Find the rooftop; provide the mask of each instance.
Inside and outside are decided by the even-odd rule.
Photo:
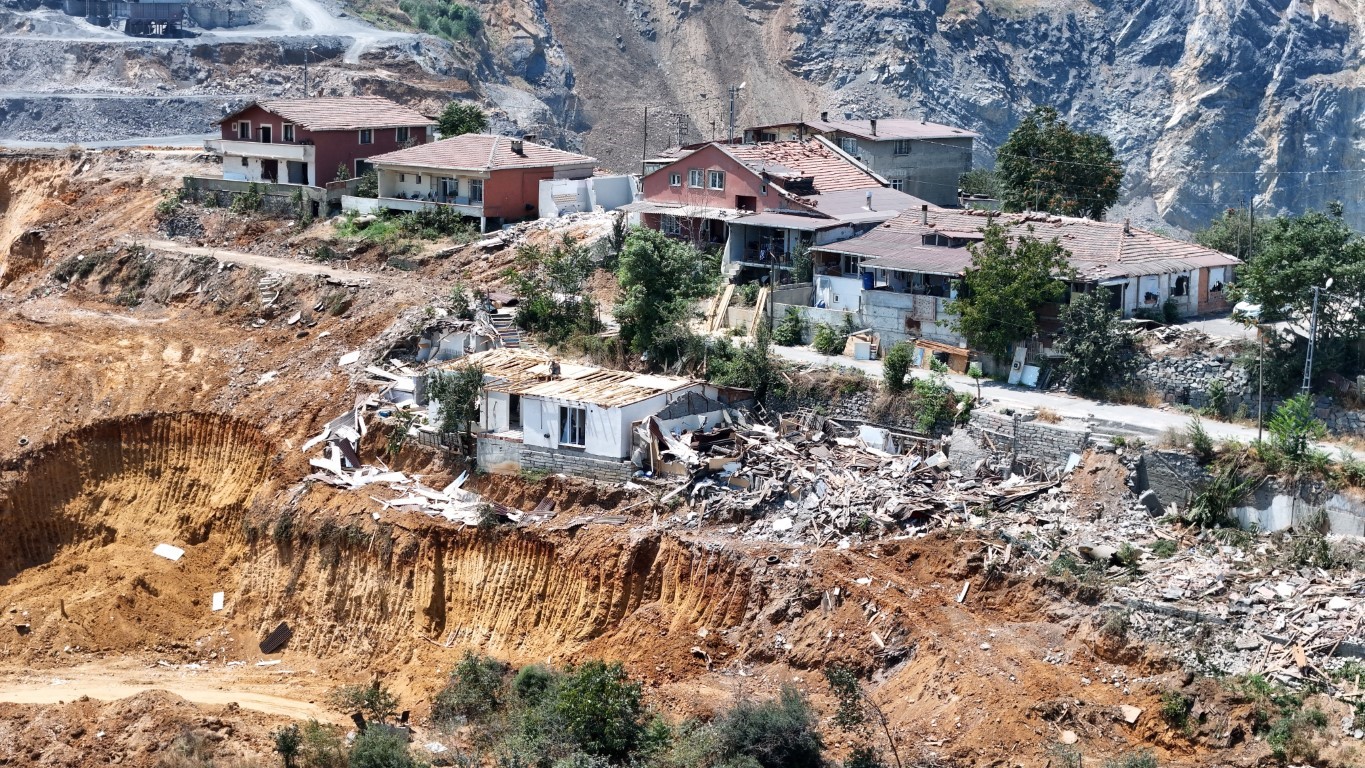
[[[754,131],[781,126],[803,124],[819,132],[841,132],[870,140],[971,138],[979,137],[978,133],[953,126],[906,118],[877,118],[875,135],[869,119],[855,120],[840,119],[826,120],[801,120],[756,127]]]
[[[494,391],[558,401],[596,405],[602,407],[619,407],[695,385],[700,382],[686,378],[629,372],[561,362],[559,376],[552,376],[551,369],[554,358],[519,348],[500,348],[467,356],[450,362],[444,367],[449,368],[477,365],[483,368],[487,389]]]
[[[1179,272],[1205,267],[1232,266],[1241,263],[1238,259],[1218,251],[1130,226],[1125,222],[1106,222],[1040,213],[998,213],[970,210],[930,209],[925,223],[919,210],[904,213],[862,236],[822,248],[833,252],[854,253],[874,258],[896,257],[900,264],[927,264],[942,250],[967,254],[966,248],[950,249],[924,246],[922,238],[927,234],[941,234],[961,238],[980,232],[993,215],[1012,237],[1027,236],[1042,240],[1057,239],[1071,254],[1071,264],[1083,281],[1099,281],[1112,278]]]
[[[311,131],[352,130],[372,128],[434,126],[434,121],[413,110],[381,97],[338,97],[334,98],[270,99],[255,101],[221,119],[219,123],[230,120],[253,106],[257,106]]]
[[[483,171],[512,168],[554,167],[572,165],[595,165],[595,158],[509,137],[486,134],[466,134],[370,157],[372,163],[452,170]],[[520,142],[521,152],[514,151],[513,142]]]
[[[752,144],[716,145],[755,172],[769,175],[774,183],[785,189],[798,179],[810,178],[814,186],[813,195],[839,191],[870,189],[884,186],[881,180],[869,171],[845,157],[825,141],[813,139],[804,141],[792,141]]]

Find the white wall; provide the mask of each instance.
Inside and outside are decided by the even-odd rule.
[[[628,458],[630,454],[632,424],[642,421],[688,390],[705,395],[705,388],[699,384],[694,387],[673,393],[664,393],[626,406],[609,408],[567,401],[553,401],[524,397],[521,404],[524,444],[543,448],[558,449],[560,436],[559,407],[578,407],[586,410],[585,443],[582,449],[585,454],[614,459]],[[490,402],[487,410],[490,420],[506,425],[507,402]]]
[[[544,179],[539,182],[538,209],[541,218],[554,218],[564,213],[592,211],[599,207],[607,211],[614,210],[637,199],[637,178],[630,175],[596,176],[588,178],[562,178]],[[572,195],[575,200],[571,203],[566,201],[557,203],[553,198],[558,195],[566,196]]]
[[[859,307],[859,298],[862,292],[862,282],[860,278],[852,278],[818,275],[814,277],[815,289],[815,295],[812,303],[818,304],[823,301],[825,309],[845,310],[856,311]]]
[[[434,195],[435,187],[435,177],[429,174],[421,174],[386,170],[380,172],[380,195],[386,197],[409,197],[416,195],[424,199],[429,193]]]

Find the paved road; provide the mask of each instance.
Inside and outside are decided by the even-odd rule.
[[[1189,426],[1191,415],[1172,409],[1163,409],[1098,402],[1070,395],[1001,384],[989,379],[982,379],[981,396],[993,407],[1001,406],[1032,409],[1047,408],[1064,417],[1097,420],[1102,425],[1120,425],[1136,433],[1156,436],[1168,429],[1183,429]],[[880,380],[883,374],[881,361],[856,361],[847,357],[822,355],[807,347],[791,347],[773,346],[774,353],[794,362],[857,368]],[[1247,443],[1257,437],[1256,428],[1204,419],[1205,428],[1215,438],[1234,438]],[[966,376],[949,373],[945,377],[957,391],[976,394],[976,381]],[[927,371],[916,370],[911,373],[917,378],[929,375]]]

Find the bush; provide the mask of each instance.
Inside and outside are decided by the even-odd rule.
[[[1228,464],[1213,476],[1210,482],[1193,497],[1184,519],[1187,523],[1202,528],[1212,528],[1225,526],[1230,524],[1228,513],[1256,485],[1254,480],[1241,478],[1236,465]]]
[[[400,0],[399,7],[421,31],[455,42],[476,38],[482,30],[482,23],[477,11],[473,7],[456,2],[437,0]],[[459,134],[447,134],[443,132],[443,136],[448,137]]]
[[[263,207],[263,196],[260,185],[255,182],[250,182],[247,191],[234,194],[230,208],[232,213],[244,213],[258,211]]]
[[[1161,307],[1162,321],[1168,325],[1178,323],[1181,318],[1178,305],[1173,298],[1167,298]]]
[[[291,724],[271,732],[276,753],[280,755],[285,768],[293,768],[296,758],[300,752],[303,739],[300,729],[297,724]]]
[[[804,696],[794,687],[784,686],[778,699],[758,703],[742,701],[716,719],[715,725],[719,751],[723,760],[732,765],[755,764],[763,768],[822,768],[823,742],[816,728],[816,717]]]
[[[590,661],[568,671],[555,691],[553,710],[565,732],[586,754],[606,757],[614,761],[624,761],[641,743],[645,729],[645,712],[641,697],[641,684],[629,678],[620,662],[609,664],[599,661]]]
[[[824,323],[818,323],[815,327],[811,346],[819,353],[823,355],[834,355],[841,354],[846,344],[846,336],[842,335],[833,327]]]
[[[420,768],[421,764],[409,752],[406,737],[398,732],[383,727],[368,727],[356,736],[349,754],[349,768]]]
[[[1270,444],[1274,451],[1294,469],[1302,468],[1315,440],[1321,439],[1326,433],[1326,425],[1315,417],[1312,398],[1306,394],[1299,394],[1283,403],[1265,424],[1271,435]]]
[[[750,282],[739,286],[738,290],[734,292],[734,296],[738,299],[741,306],[755,307],[761,288],[757,282]]]
[[[883,361],[883,372],[888,391],[897,394],[905,390],[906,386],[905,379],[911,368],[913,346],[905,342],[897,342],[887,352]]]
[[[797,346],[803,344],[806,323],[803,312],[795,307],[788,307],[782,320],[773,331],[773,342],[782,346]]]
[[[452,724],[460,720],[471,722],[481,720],[502,707],[502,682],[507,669],[504,664],[486,656],[477,656],[467,651],[451,673],[449,681],[443,690],[438,693],[433,701],[431,715],[437,723]]]
[[[553,671],[542,665],[530,665],[519,670],[512,681],[512,691],[517,700],[524,705],[533,705],[541,703],[557,684],[558,677]]]
[[[347,749],[339,728],[333,725],[324,725],[315,720],[309,720],[302,728],[302,743],[300,749],[301,764],[306,768],[346,768],[348,759]]]
[[[1108,760],[1104,764],[1104,768],[1158,768],[1159,763],[1156,757],[1147,752],[1141,752],[1136,754],[1126,755]]]
[[[344,686],[334,690],[329,697],[333,705],[344,712],[361,712],[368,721],[382,723],[397,713],[398,698],[382,684],[357,684]]]
[[[1196,415],[1191,421],[1186,434],[1193,452],[1201,463],[1207,463],[1214,457],[1214,441],[1202,425],[1202,420]]]
[[[1188,716],[1194,702],[1192,697],[1177,691],[1166,691],[1161,694],[1160,700],[1161,704],[1159,712],[1163,720],[1173,727],[1184,729],[1187,724]]]

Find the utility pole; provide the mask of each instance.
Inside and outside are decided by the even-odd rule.
[[[687,115],[681,112],[676,112],[674,116],[676,122],[677,142],[677,146],[682,147],[685,143],[685,139],[687,131]]]
[[[1264,423],[1263,414],[1264,392],[1264,353],[1265,347],[1264,330],[1258,321],[1256,326],[1259,343],[1258,376],[1258,433],[1257,442],[1261,442],[1263,435],[1263,427]]]
[[[736,108],[735,103],[738,92],[745,87],[745,83],[741,83],[739,86],[729,86],[729,127],[726,139],[726,144],[732,144],[735,133]]]
[[[647,159],[648,125],[648,116],[649,108],[646,104],[644,108],[642,148],[641,156],[642,158],[641,171],[642,177],[645,173],[645,168]]]

